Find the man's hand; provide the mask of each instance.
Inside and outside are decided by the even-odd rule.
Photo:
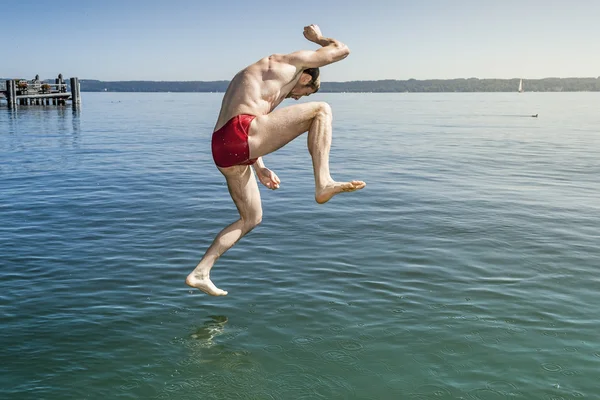
[[[306,39],[312,42],[317,43],[318,43],[321,38],[322,38],[322,34],[320,28],[316,25],[313,24],[308,26],[304,27],[304,31],[303,33]]]
[[[264,166],[263,168],[255,169],[258,178],[262,184],[268,188],[273,190],[278,189],[280,184],[280,180],[274,172]]]

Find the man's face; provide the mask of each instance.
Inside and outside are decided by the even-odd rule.
[[[292,90],[288,95],[287,98],[292,98],[296,100],[297,100],[304,96],[308,96],[316,91],[314,89],[312,86],[308,86],[302,85],[299,82]]]

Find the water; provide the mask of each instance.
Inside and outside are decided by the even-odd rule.
[[[319,94],[316,98],[330,102],[334,112],[334,138],[331,160],[333,177],[365,180],[369,186],[361,192],[340,195],[324,206],[314,203],[310,160],[303,137],[264,160],[283,180],[276,193],[262,187],[264,222],[221,259],[212,272],[213,282],[230,293],[226,298],[213,298],[184,286],[184,280],[219,230],[237,217],[222,178],[211,162],[209,140],[221,99],[221,94],[86,94],[81,112],[56,107],[0,108],[0,399],[552,399],[599,398],[597,375],[600,364],[599,307],[600,145],[599,93],[389,94]]]

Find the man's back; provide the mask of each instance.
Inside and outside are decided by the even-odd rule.
[[[215,127],[215,131],[219,129],[234,116],[242,114],[259,115],[266,115],[282,102],[296,83],[302,70],[287,62],[286,55],[275,54],[264,58],[240,71],[232,80],[224,96],[220,113]]]

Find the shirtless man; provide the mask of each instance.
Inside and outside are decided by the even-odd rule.
[[[273,111],[285,98],[298,99],[316,92],[320,85],[318,68],[345,59],[349,53],[348,47],[337,40],[323,37],[318,26],[311,25],[304,28],[304,38],[323,47],[315,51],[298,51],[287,55],[275,54],[264,58],[242,70],[232,80],[224,96],[221,109],[212,138],[212,151],[214,162],[225,177],[230,194],[240,214],[240,218],[219,233],[196,267],[187,277],[186,284],[214,296],[228,295],[226,291],[217,288],[210,279],[209,272],[218,258],[262,221],[262,210],[260,192],[251,165],[261,183],[272,190],[279,188],[280,180],[274,172],[265,167],[262,157],[277,150],[308,130],[308,149],[312,159],[315,181],[315,200],[319,203],[325,203],[336,194],[355,191],[366,187],[363,181],[338,182],[333,180],[329,170],[329,156],[332,133],[332,114],[330,106],[324,102],[312,102],[290,106]]]

